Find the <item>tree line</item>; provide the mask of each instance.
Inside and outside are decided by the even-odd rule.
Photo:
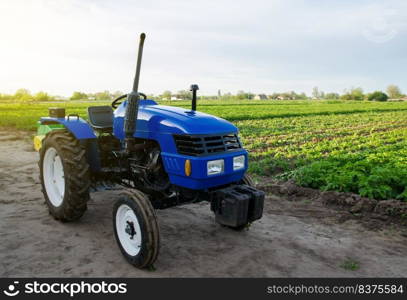
[[[319,91],[318,87],[313,87],[312,98],[315,99],[331,99],[354,100],[358,100],[381,101],[386,101],[389,99],[400,99],[406,97],[401,91],[399,87],[395,85],[389,85],[385,92],[378,90],[371,93],[365,93],[361,87],[353,87],[347,90],[341,95],[337,93],[329,93],[325,94],[323,91]]]
[[[55,100],[58,98],[55,96],[53,96],[45,92],[41,91],[37,92],[38,93],[33,94],[27,89],[22,88],[17,90],[14,94],[4,94],[0,93],[0,100],[8,100],[29,101],[50,101]]]
[[[65,100],[65,98],[60,96],[50,95],[48,92],[40,91],[34,94],[27,89],[22,88],[17,90],[14,94],[0,94],[0,100],[7,100],[30,101],[48,101]],[[69,97],[69,100],[112,100],[118,97],[124,93],[117,91],[113,93],[106,91],[92,93],[87,93],[76,91]]]
[[[336,93],[327,93],[320,91],[318,87],[313,88],[311,98],[305,93],[297,93],[293,91],[287,92],[268,94],[254,94],[250,92],[238,91],[236,94],[228,93],[221,94],[218,90],[218,95],[210,96],[199,95],[199,99],[208,100],[237,100],[258,99],[264,100],[268,99],[273,100],[306,100],[310,99],[317,100],[333,100],[337,99],[348,100],[357,100],[386,101],[389,99],[399,99],[407,97],[401,91],[399,87],[395,85],[389,85],[385,92],[381,91],[377,91],[370,93],[365,93],[361,87],[353,87],[344,91],[342,94]],[[58,96],[54,96],[42,91],[33,94],[28,90],[23,88],[18,90],[13,94],[0,94],[0,100],[36,101],[42,101],[65,100],[64,98]],[[111,92],[105,89],[105,91],[93,93],[87,93],[79,91],[74,91],[68,100],[95,100],[99,101],[108,100],[113,100],[125,93],[119,91]],[[158,95],[148,94],[148,98],[171,101],[172,100],[187,100],[191,99],[192,95],[191,91],[183,90],[174,93],[168,90]]]

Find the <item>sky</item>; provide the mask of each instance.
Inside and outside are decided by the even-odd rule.
[[[114,0],[0,0],[0,93],[12,93],[19,88],[27,88],[34,93],[43,90],[55,95],[68,96],[74,91],[94,92],[106,90],[128,92],[132,86],[137,54],[139,33],[146,32],[140,84],[140,91],[150,94],[159,94],[165,90],[176,91],[189,88],[192,83],[199,84],[201,94],[206,95],[229,92],[234,93],[240,90],[268,94],[293,90],[310,94],[314,85],[326,92],[341,92],[352,87],[362,87],[365,91],[384,90],[390,84],[396,84],[407,94],[407,4],[406,0],[266,0],[232,0],[198,0],[145,1]]]

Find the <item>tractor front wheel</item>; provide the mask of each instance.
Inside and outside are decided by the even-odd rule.
[[[241,182],[242,183],[252,187],[255,187],[255,184],[251,176],[246,173],[242,179]]]
[[[89,168],[85,155],[85,151],[83,148],[71,133],[64,129],[51,131],[44,139],[40,152],[40,159],[39,163],[40,171],[40,179],[44,196],[51,215],[56,219],[62,221],[73,221],[78,219],[83,215],[87,208],[87,202],[89,199],[89,189],[90,185]]]
[[[155,212],[148,197],[140,191],[136,190],[130,190],[122,193],[121,198],[114,204],[113,215],[113,222],[115,237],[120,249],[122,253],[129,263],[138,268],[146,268],[152,266],[157,258],[159,250],[159,231],[157,222]]]

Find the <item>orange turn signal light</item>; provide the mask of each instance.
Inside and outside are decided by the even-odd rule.
[[[186,176],[190,176],[191,174],[191,163],[189,159],[188,158],[185,162],[185,174]]]

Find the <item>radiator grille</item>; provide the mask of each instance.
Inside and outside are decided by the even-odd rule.
[[[231,133],[232,134],[214,135],[174,135],[174,138],[178,153],[181,154],[193,156],[208,155],[223,152],[231,151],[242,148],[242,146],[237,134]]]

